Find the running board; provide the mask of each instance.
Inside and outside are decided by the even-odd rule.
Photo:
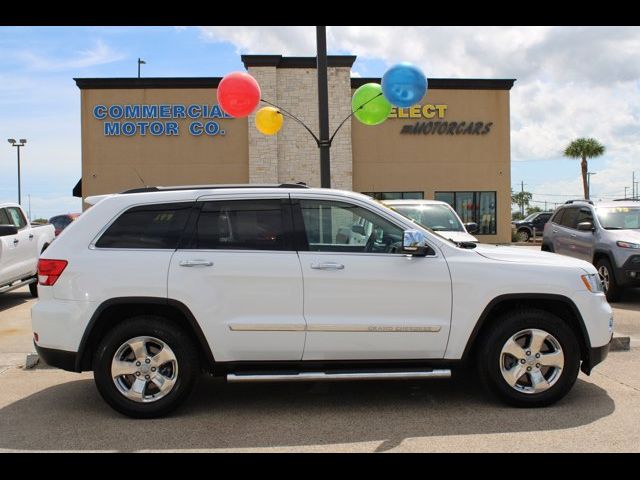
[[[395,379],[399,380],[420,379],[447,378],[451,377],[451,369],[433,369],[435,370],[414,371],[342,372],[303,372],[287,374],[275,374],[271,373],[257,374],[239,374],[233,373],[227,374],[227,381],[231,383],[246,382],[294,381],[292,382],[311,381],[370,380],[382,380]]]
[[[31,278],[20,282],[16,284],[13,284],[0,288],[0,294],[8,292],[29,284],[36,282],[38,280],[35,278]]]

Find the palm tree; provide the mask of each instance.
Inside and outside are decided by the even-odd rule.
[[[588,166],[587,159],[601,156],[605,151],[605,147],[593,138],[578,138],[570,143],[566,148],[564,152],[564,156],[575,158],[582,158],[581,165],[583,184],[584,195],[585,199],[589,200],[589,187],[587,178]]]

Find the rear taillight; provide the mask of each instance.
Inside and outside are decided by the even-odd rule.
[[[62,260],[40,259],[38,263],[38,281],[40,285],[46,286],[50,286],[54,285],[66,267],[68,263],[66,260]]]

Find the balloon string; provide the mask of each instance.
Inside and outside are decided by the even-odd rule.
[[[361,105],[356,109],[350,113],[350,115],[345,118],[339,125],[334,132],[330,138],[329,142],[330,146],[334,138],[338,132],[345,122],[351,118],[356,112],[362,109],[366,105],[370,102],[374,100],[383,94],[381,91],[379,94],[373,97],[366,102]]]

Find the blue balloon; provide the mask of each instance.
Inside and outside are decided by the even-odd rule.
[[[403,62],[393,66],[383,75],[381,84],[384,97],[393,105],[397,107],[406,108],[419,103],[424,96],[427,90],[428,82],[426,77],[422,71],[415,66],[407,62]]]

